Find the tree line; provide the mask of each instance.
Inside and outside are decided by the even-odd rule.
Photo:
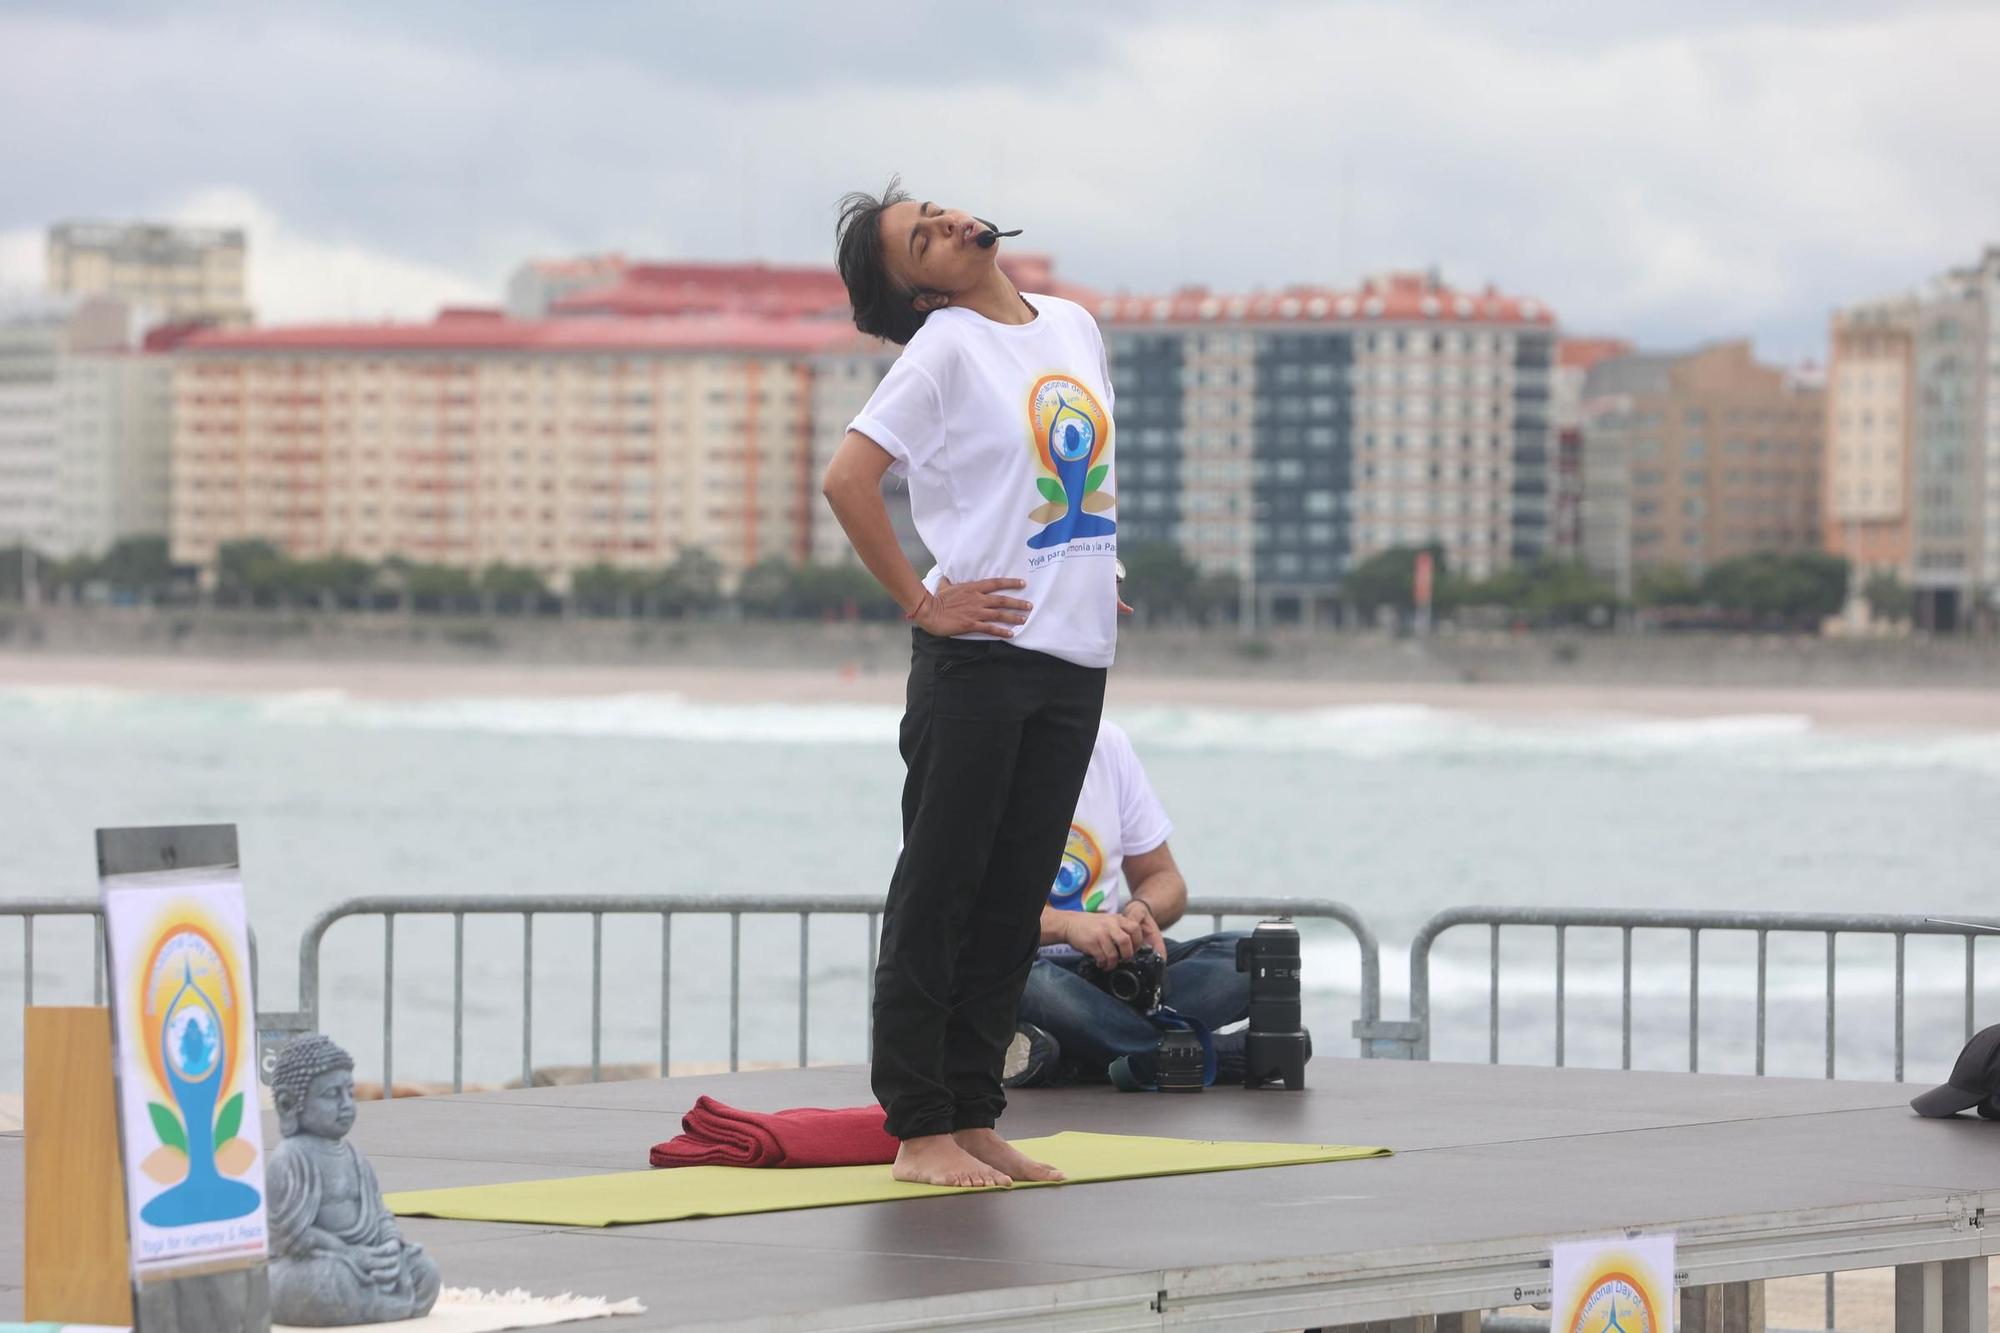
[[[687,616],[731,611],[769,618],[892,618],[900,613],[891,598],[860,567],[799,564],[772,556],[742,573],[732,594],[724,594],[722,565],[704,550],[686,547],[667,566],[633,569],[598,563],[576,570],[562,594],[536,569],[497,561],[477,570],[392,556],[378,562],[342,555],[294,560],[268,540],[243,540],[219,547],[213,587],[203,592],[193,569],[172,563],[166,538],[136,537],[121,540],[102,556],[53,560],[15,546],[0,548],[0,601],[20,602],[28,579],[42,599],[181,604],[201,602],[227,607],[404,610],[423,613],[538,614],[572,613],[602,616]]]
[[[1351,569],[1340,584],[1339,601],[1362,623],[1416,614],[1417,558],[1428,550],[1432,564],[1431,614],[1436,619],[1494,620],[1540,627],[1605,625],[1622,612],[1638,612],[1655,623],[1745,628],[1813,629],[1845,607],[1851,567],[1845,558],[1820,552],[1749,554],[1718,562],[1697,575],[1675,565],[1642,570],[1630,599],[1621,598],[1612,584],[1582,563],[1549,558],[1510,567],[1481,579],[1452,571],[1442,545],[1394,547],[1372,555]],[[1234,577],[1203,576],[1175,545],[1162,543],[1135,548],[1126,558],[1125,600],[1151,615],[1184,616],[1199,622],[1233,611],[1236,588]],[[1890,620],[1908,619],[1912,594],[1892,573],[1876,572],[1862,591],[1875,617]]]
[[[50,560],[16,546],[0,549],[0,600],[19,602],[28,576],[42,597],[163,603],[207,600],[223,606],[379,609],[440,613],[684,616],[733,612],[752,617],[894,619],[899,609],[868,573],[856,565],[799,564],[774,555],[742,573],[732,593],[724,593],[722,566],[704,550],[686,547],[667,565],[637,570],[598,563],[575,571],[563,596],[535,569],[498,562],[477,570],[394,557],[376,563],[344,555],[293,560],[267,540],[236,541],[220,547],[213,589],[200,595],[192,569],[174,566],[164,537],[123,538],[102,556]],[[1757,553],[1719,562],[1697,576],[1676,565],[1642,569],[1629,602],[1580,562],[1546,559],[1475,579],[1450,570],[1442,546],[1389,548],[1355,565],[1341,584],[1340,601],[1363,624],[1415,613],[1415,569],[1420,551],[1432,555],[1433,618],[1495,621],[1543,627],[1605,624],[1621,612],[1636,611],[1657,622],[1751,628],[1812,629],[1845,605],[1850,573],[1846,559],[1823,553]],[[1203,572],[1173,543],[1146,543],[1128,550],[1122,594],[1144,621],[1173,620],[1202,625],[1233,621],[1240,608],[1236,575]],[[1891,621],[1909,618],[1911,591],[1892,574],[1877,572],[1863,586],[1873,616]]]

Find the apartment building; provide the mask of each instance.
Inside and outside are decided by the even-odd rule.
[[[845,428],[861,410],[902,349],[877,340],[859,338],[818,356],[813,364],[812,505],[810,556],[814,563],[831,565],[854,561],[852,548],[819,489],[819,480],[845,436]],[[928,569],[931,560],[916,533],[905,482],[891,474],[883,479],[883,498],[901,545],[921,574]]]
[[[1552,429],[1555,441],[1550,493],[1550,556],[1566,562],[1583,558],[1583,451],[1584,393],[1589,371],[1601,362],[1634,353],[1634,345],[1623,339],[1599,337],[1595,338],[1563,338],[1558,342],[1551,394]]]
[[[61,295],[116,298],[166,321],[200,320],[234,328],[251,323],[251,312],[246,296],[246,238],[242,229],[175,226],[150,223],[109,223],[72,221],[51,226],[47,234],[47,280],[49,291]]]
[[[1432,273],[1394,273],[1347,292],[1299,286],[1275,293],[1227,297],[1191,287],[1170,297],[1112,296],[1097,303],[1117,388],[1119,515],[1122,542],[1173,541],[1201,568],[1252,580],[1261,614],[1315,616],[1335,600],[1341,578],[1355,563],[1391,546],[1440,543],[1451,568],[1479,577],[1543,555],[1550,547],[1551,401],[1555,316],[1533,298],[1451,288]]]
[[[23,543],[44,552],[56,551],[62,536],[59,483],[59,404],[58,373],[67,313],[59,308],[14,310],[0,317],[0,544],[11,546]]]
[[[521,321],[490,311],[447,311],[434,325],[333,327],[197,334],[176,357],[173,532],[176,559],[210,566],[222,542],[262,536],[299,557],[341,551],[372,560],[395,554],[475,568],[496,560],[533,565],[558,581],[590,562],[662,565],[684,544],[710,549],[731,576],[769,554],[831,563],[852,557],[817,485],[832,449],[900,350],[857,336],[831,272],[760,265],[638,264],[618,259],[524,268],[514,297],[547,306],[550,318]],[[1103,295],[1059,280],[1045,257],[1015,253],[1002,261],[1020,287],[1080,301],[1104,328],[1117,395],[1118,513],[1123,543],[1174,542],[1204,569],[1248,575],[1265,610],[1308,616],[1335,600],[1341,575],[1357,560],[1396,544],[1443,543],[1452,566],[1480,577],[1550,547],[1552,315],[1531,298],[1454,290],[1430,274],[1392,274],[1349,292],[1310,288],[1231,298],[1191,289],[1166,298]],[[891,478],[884,496],[912,558],[923,559],[900,483]]]
[[[212,569],[221,544],[248,538],[267,538],[298,559],[342,553],[374,561],[393,555],[476,570],[496,561],[531,566],[561,586],[575,569],[597,563],[651,569],[671,562],[683,546],[701,547],[721,562],[727,580],[769,555],[800,561],[810,554],[815,499],[813,358],[859,337],[834,323],[739,318],[509,320],[496,311],[459,309],[425,325],[329,326],[198,334],[181,345],[176,364],[172,531],[174,559]]]
[[[1915,594],[1918,624],[1950,631],[1975,616],[2000,614],[2000,397],[2000,247],[1989,246],[1978,263],[1942,272],[1912,294],[1855,305],[1833,315],[1827,404],[1828,490],[1823,532],[1828,548],[1846,555],[1857,565],[1856,595],[1872,571],[1894,572]]]
[[[160,351],[129,347],[72,352],[58,362],[59,446],[57,476],[59,535],[51,549],[53,553],[102,555],[124,537],[160,537],[168,535],[172,425],[173,361]]]
[[[1832,324],[1826,407],[1825,546],[1854,563],[1857,591],[1876,570],[1905,576],[1911,563],[1912,447],[1916,386],[1914,349],[1918,304],[1911,298],[1856,306],[1835,313]]]
[[[1755,552],[1811,550],[1820,547],[1823,392],[1785,370],[1756,362],[1749,342],[1732,340],[1680,354],[1638,354],[1602,360],[1588,372],[1584,389],[1582,529],[1585,560],[1629,596],[1638,569],[1675,565],[1697,574],[1716,562]]]
[[[165,534],[169,431],[166,388],[170,371],[167,358],[133,348],[131,311],[123,301],[93,298],[52,300],[0,313],[0,546],[24,543],[53,558],[101,553],[122,536]]]

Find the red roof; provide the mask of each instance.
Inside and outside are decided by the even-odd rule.
[[[192,319],[160,324],[148,330],[144,335],[142,342],[143,350],[150,352],[163,352],[175,349],[190,339],[213,327],[214,321],[206,316]]]
[[[1589,338],[1568,338],[1560,340],[1557,347],[1557,365],[1568,368],[1587,369],[1603,361],[1631,354],[1635,349],[1633,343],[1622,339],[1606,337]]]
[[[825,320],[782,320],[736,316],[705,318],[596,320],[567,318],[520,322],[484,312],[448,312],[430,324],[347,324],[204,331],[182,341],[179,349],[190,353],[306,351],[656,351],[737,351],[804,354],[869,343],[851,325]]]
[[[846,320],[852,311],[844,284],[832,267],[712,263],[639,263],[626,266],[615,281],[575,291],[551,303],[551,312],[561,315],[623,317],[742,313],[775,317],[816,316]],[[1094,307],[1101,297],[1096,291],[1056,279],[1051,257],[1033,252],[1009,252],[999,258],[1001,267],[1020,288],[1060,296]]]
[[[1212,293],[1202,287],[1186,287],[1168,297],[1120,294],[1099,300],[1093,310],[1102,321],[1118,323],[1268,322],[1272,323],[1367,322],[1463,322],[1554,326],[1555,314],[1534,298],[1506,295],[1489,286],[1482,292],[1459,291],[1425,274],[1405,272],[1366,282],[1356,291],[1301,285],[1279,291],[1227,296]]]
[[[752,264],[689,263],[644,263],[627,266],[614,282],[569,294],[552,303],[551,310],[566,315],[640,316],[735,312],[780,316],[809,315],[845,315],[849,308],[845,287],[832,268]]]
[[[622,254],[614,252],[609,254],[562,259],[542,259],[528,261],[528,267],[546,276],[554,278],[593,276],[611,276],[624,271],[630,264]]]

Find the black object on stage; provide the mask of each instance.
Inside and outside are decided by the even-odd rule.
[[[1910,1106],[1925,1117],[1946,1118],[1975,1107],[1980,1117],[2000,1121],[2000,1023],[1977,1032],[1962,1050],[1946,1083],[1913,1099]]]
[[[986,229],[975,237],[975,243],[984,248],[992,248],[999,239],[1021,235],[1021,229],[1003,231],[994,223],[982,218],[974,218]]]
[[[1166,1030],[1160,1036],[1155,1059],[1155,1087],[1160,1092],[1202,1092],[1207,1077],[1206,1056],[1201,1039],[1193,1030]]]
[[[1305,1085],[1304,1068],[1310,1057],[1310,1040],[1301,1020],[1301,950],[1299,933],[1289,917],[1261,922],[1249,936],[1237,942],[1236,969],[1250,974],[1249,1024],[1245,1037],[1245,1087],[1254,1088],[1281,1080],[1288,1090],[1302,1090]]]
[[[1159,1009],[1163,1001],[1166,967],[1164,958],[1149,946],[1141,946],[1130,960],[1124,960],[1112,969],[1104,969],[1087,959],[1079,970],[1079,975],[1142,1015],[1149,1015]]]

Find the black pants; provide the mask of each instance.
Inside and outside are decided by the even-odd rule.
[[[1057,871],[1097,734],[1107,673],[998,641],[943,639],[917,629],[899,746],[908,768],[902,803],[904,842],[885,906],[873,1004],[873,1086],[891,1136],[909,1138],[994,1125],[1006,1102],[999,1075],[1039,936],[1039,915]]]

